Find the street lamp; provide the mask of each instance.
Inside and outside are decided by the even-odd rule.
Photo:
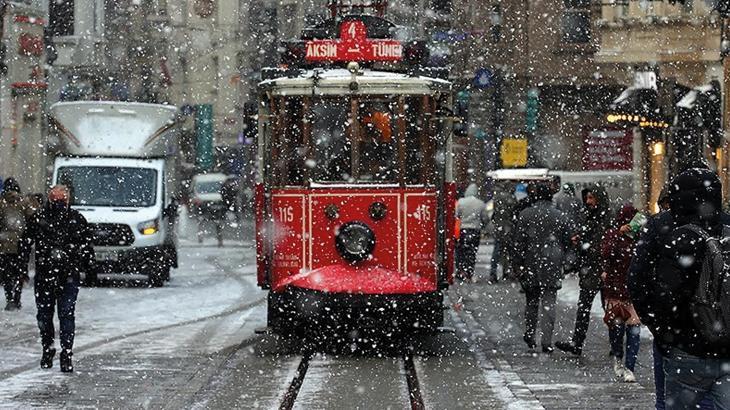
[[[492,40],[495,44],[501,40],[501,29],[502,19],[501,8],[499,4],[492,5],[492,9],[489,14],[489,17],[491,25],[491,34]]]

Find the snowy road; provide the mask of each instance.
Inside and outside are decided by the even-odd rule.
[[[613,383],[600,362],[607,361],[600,353],[580,361],[557,354],[552,357],[529,354],[519,340],[521,303],[512,286],[460,285],[450,291],[445,324],[454,330],[430,339],[407,341],[387,349],[374,349],[367,345],[347,345],[335,350],[309,351],[268,336],[257,335],[254,330],[265,325],[265,293],[255,287],[254,254],[250,242],[227,240],[225,248],[214,247],[212,240],[199,244],[184,240],[180,251],[182,267],[174,271],[170,283],[162,288],[139,287],[138,278],[116,277],[95,288],[83,288],[78,301],[75,359],[76,372],[72,375],[38,368],[39,347],[31,289],[25,289],[23,310],[13,314],[0,311],[0,408],[196,408],[321,408],[434,409],[459,408],[532,409],[586,406],[586,396],[611,398],[604,408],[642,407],[651,401],[645,355],[640,362],[642,383],[632,386]],[[571,292],[564,292],[561,301],[566,308],[573,302]],[[591,342],[606,344],[594,330]]]

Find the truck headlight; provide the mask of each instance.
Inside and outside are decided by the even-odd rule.
[[[157,219],[146,221],[146,222],[139,223],[137,227],[139,232],[143,235],[153,235],[159,231],[159,220]]]
[[[372,230],[364,223],[355,221],[346,223],[340,226],[335,236],[335,244],[338,251],[345,260],[351,263],[356,263],[364,260],[371,256],[376,242],[375,236]]]

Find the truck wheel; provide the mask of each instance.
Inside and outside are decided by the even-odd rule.
[[[167,270],[169,276],[169,268],[166,269],[162,268],[158,268],[149,274],[148,281],[149,287],[163,287],[165,279],[164,278],[165,270]]]
[[[83,284],[88,287],[92,287],[97,285],[98,283],[98,277],[96,273],[86,273],[84,279]]]

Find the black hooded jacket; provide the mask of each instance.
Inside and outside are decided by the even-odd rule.
[[[702,357],[717,357],[730,358],[730,346],[711,346],[702,340],[694,326],[689,307],[697,285],[704,253],[704,244],[700,237],[683,226],[690,223],[698,225],[712,235],[721,234],[723,225],[730,225],[730,216],[721,210],[721,183],[716,174],[708,169],[691,169],[683,172],[672,180],[669,191],[670,210],[659,213],[649,220],[642,233],[628,274],[628,286],[633,304],[642,321],[652,332],[662,351],[666,354],[670,348],[677,348],[687,353]]]
[[[612,218],[609,209],[608,195],[602,186],[595,185],[586,188],[581,191],[582,200],[584,205],[578,227],[579,243],[578,254],[581,268],[579,276],[581,288],[599,289],[601,285],[600,277],[602,270],[601,244],[605,235],[609,229]],[[590,192],[597,198],[597,206],[591,208],[586,205],[586,197]]]
[[[87,273],[92,266],[94,258],[92,243],[92,234],[86,219],[77,211],[73,209],[55,209],[47,205],[32,216],[28,227],[28,235],[31,241],[35,243],[36,249],[36,273],[37,279],[49,280],[57,279],[59,284],[63,284],[67,278],[71,277],[78,280],[81,272]]]

